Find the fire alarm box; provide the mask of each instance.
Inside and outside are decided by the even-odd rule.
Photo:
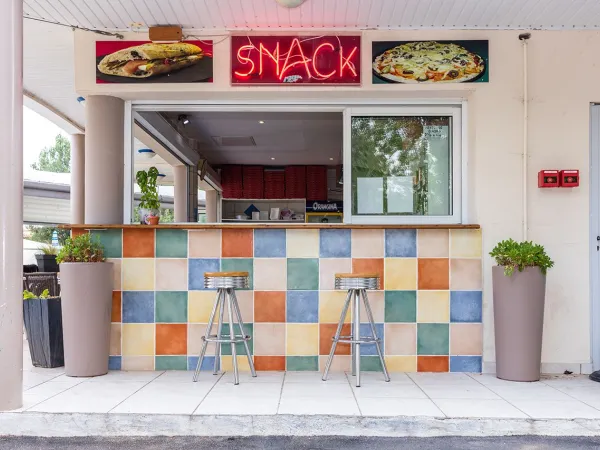
[[[552,188],[559,187],[559,170],[541,170],[538,174],[538,188]]]
[[[560,187],[579,187],[579,170],[561,170],[559,180],[560,178]]]

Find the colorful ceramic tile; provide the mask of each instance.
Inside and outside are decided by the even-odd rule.
[[[351,230],[347,229],[320,229],[320,252],[319,254],[321,258],[347,258],[351,257]]]
[[[119,323],[111,323],[110,343],[110,347],[109,354],[115,356],[121,356],[121,333],[122,325]]]
[[[473,230],[467,229],[458,229],[454,230],[450,230],[450,256],[454,258],[482,257],[482,238],[480,229]]]
[[[133,290],[141,291],[144,290],[153,291],[155,283],[155,260],[151,258],[127,258],[122,260],[122,274],[123,278],[122,287],[123,285],[122,291]]]
[[[154,312],[155,308],[155,295],[154,291],[124,291],[122,294],[122,319],[123,323],[155,323],[155,318]]]
[[[111,370],[121,370],[122,365],[121,356],[109,356],[109,360],[108,369]]]
[[[155,294],[155,308],[156,306],[155,321],[158,323],[188,323],[188,291],[157,291]]]
[[[319,301],[319,291],[287,291],[286,314],[286,319],[287,323],[318,323]]]
[[[451,273],[450,280],[451,280],[450,289],[455,290],[482,290],[482,263],[480,259],[451,259],[450,262]]]
[[[367,291],[367,295],[369,302],[374,322],[380,323],[385,321],[385,302],[384,291]],[[360,307],[360,320],[362,324],[368,322],[368,318],[364,304],[361,300]]]
[[[451,291],[450,298],[450,316],[451,322],[482,322],[482,291]]]
[[[113,291],[112,296],[111,322],[122,322],[122,295],[121,291]]]
[[[449,324],[425,324],[421,323],[417,325],[417,355],[449,355]]]
[[[286,356],[286,371],[318,371],[319,369],[318,364],[319,366],[318,356]]]
[[[238,305],[243,322],[246,323],[246,322],[250,323],[254,322],[254,292],[250,290],[236,290],[235,293],[237,299]],[[229,307],[225,306],[224,316],[224,320],[227,321],[229,320],[228,308]],[[234,318],[237,319],[237,316],[234,315]]]
[[[137,228],[130,228],[128,229],[123,229],[123,258],[153,258],[155,255],[155,229]]]
[[[385,335],[386,339],[385,344],[385,355],[416,355],[417,339],[417,333],[416,324],[402,323],[385,323]]]
[[[385,360],[388,371],[393,373],[398,372],[417,372],[417,356],[385,356]]]
[[[255,323],[253,328],[254,332],[254,354],[264,356],[285,356],[286,325],[283,323]]]
[[[287,290],[319,290],[319,260],[310,258],[287,258]]]
[[[215,356],[205,356],[202,364],[201,371],[207,371],[211,372],[213,371]],[[187,360],[188,362],[188,371],[195,371],[198,362],[199,356],[188,356]]]
[[[94,230],[90,232],[93,240],[99,240],[104,249],[104,256],[107,258],[121,258],[123,254],[122,245],[122,229],[109,229],[107,230]]]
[[[253,229],[237,229],[234,228],[230,229],[222,229],[222,258],[249,258],[253,257]]]
[[[385,291],[385,322],[405,322],[412,323],[416,322],[416,312],[417,308],[416,303],[416,291]]]
[[[191,258],[220,258],[221,254],[221,244],[222,238],[220,229],[213,230],[209,229],[203,230],[188,230],[188,247],[189,245],[188,256]]]
[[[449,255],[449,230],[445,229],[419,229],[417,233],[417,238],[418,258],[447,258]]]
[[[418,291],[417,298],[417,321],[424,323],[448,323],[450,315],[450,296],[449,291]]]
[[[253,263],[255,261],[251,258],[222,258],[221,261],[221,270],[225,272],[237,272],[241,271],[249,273],[249,288],[251,291],[254,287],[254,282],[253,284],[254,276]]]
[[[187,370],[187,356],[155,356],[155,370]]]
[[[154,330],[155,324],[134,324],[124,323],[122,326],[121,336],[122,342],[122,356],[154,356],[155,347],[154,342],[155,333]]]
[[[319,258],[319,230],[288,229],[286,230],[287,250],[287,257],[294,258],[301,258],[305,257],[310,258]]]
[[[379,283],[381,290],[385,286],[384,269],[384,258],[352,258],[352,273],[359,274],[375,274],[379,276]]]
[[[202,337],[206,335],[207,323],[189,323],[188,326],[187,349],[188,355],[198,355],[200,354],[203,343]],[[216,343],[209,342],[207,345],[206,355],[214,355]],[[210,334],[216,335],[217,331],[217,325],[213,323]]]
[[[319,261],[319,282],[320,290],[335,290],[335,273],[352,273],[352,260],[349,258],[321,258]]]
[[[416,249],[416,230],[412,229],[385,229],[385,257],[399,257],[404,258],[417,256]]]
[[[286,355],[295,356],[309,356],[318,355],[319,347],[318,332],[319,334],[318,324],[287,324],[286,333]]]
[[[351,356],[347,355],[337,355],[337,349],[336,351],[336,355],[333,360],[330,367],[330,373],[338,372],[350,372],[352,363],[351,360]],[[327,355],[319,355],[319,372],[323,373],[327,363],[329,356]]]
[[[287,260],[284,258],[254,258],[254,289],[265,291],[283,291],[287,290]]]
[[[455,372],[482,373],[482,360],[481,356],[450,356],[450,371]]]
[[[212,309],[216,300],[216,291],[188,291],[188,322],[193,323],[208,323]]]
[[[154,356],[122,356],[121,370],[128,371],[141,371],[154,370]]]
[[[384,285],[386,290],[416,290],[417,286],[417,259],[413,258],[385,258],[385,283]]]
[[[452,323],[450,326],[450,355],[482,355],[483,345],[482,324],[472,323]]]
[[[71,238],[74,238],[84,234],[86,234],[90,231],[83,229],[78,229],[72,228],[70,234]]]
[[[221,358],[221,371],[233,372],[233,360],[232,356],[228,355],[223,355]],[[250,370],[248,360],[246,354],[242,355],[238,355],[236,359],[237,360],[238,370],[241,372],[249,372]]]
[[[256,229],[254,232],[254,258],[286,258],[286,229]]]
[[[449,356],[417,356],[417,372],[449,372]]]
[[[284,323],[286,320],[286,291],[254,291],[254,321],[257,322]]]
[[[360,361],[360,368],[362,372],[382,372],[383,370],[380,360],[378,356],[361,356]],[[362,348],[361,351],[362,353]]]
[[[156,324],[156,355],[187,355],[187,324]]]
[[[337,324],[339,322],[346,299],[348,295],[346,291],[319,291],[319,319],[320,323],[332,323]],[[345,323],[350,323],[351,316],[350,312],[351,310],[349,307],[345,319]]]
[[[426,258],[424,259],[418,259],[418,290],[449,290],[449,260],[445,258]]]
[[[375,329],[377,336],[381,341],[380,343],[382,352],[385,348],[385,329],[383,323],[375,323]],[[370,324],[366,323],[360,323],[360,336],[373,337],[373,333]],[[361,348],[361,355],[378,355],[377,350],[375,345],[362,345]]]
[[[188,258],[188,231],[180,229],[156,229],[156,258]]]
[[[254,363],[256,371],[286,371],[286,361],[285,356],[254,356]]]
[[[217,272],[221,270],[220,263],[220,259],[210,259],[206,258],[198,259],[194,259],[190,258],[188,261],[188,290],[204,290],[204,272]]]
[[[113,264],[113,291],[120,291],[122,285],[121,281],[122,271],[122,259],[111,259],[107,258],[105,262],[109,262]]]
[[[188,289],[188,259],[170,258],[163,259],[157,257],[155,266],[156,274],[156,280],[155,289],[158,291],[180,291]]]
[[[244,323],[244,334],[249,336],[252,338],[248,341],[248,345],[251,355],[253,352],[254,340],[253,336],[254,332],[254,325],[251,323]],[[231,344],[222,344],[222,355],[232,355]],[[246,355],[245,347],[243,343],[236,343],[236,351],[238,355]],[[229,323],[223,324],[222,334],[225,336],[230,336],[230,332]],[[235,335],[241,335],[239,327],[237,323],[234,323],[234,331]]]
[[[319,355],[329,355],[333,344],[332,339],[334,337],[338,327],[338,324],[330,323],[319,323]],[[350,355],[351,351],[350,343],[338,343],[336,347],[335,355]],[[349,336],[351,333],[351,326],[349,323],[342,326],[341,335],[344,336]]]
[[[384,229],[353,229],[351,233],[352,244],[352,257],[357,258],[384,258]]]

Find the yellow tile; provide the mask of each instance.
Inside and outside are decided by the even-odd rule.
[[[474,230],[466,230],[458,229],[456,230],[450,230],[450,236],[451,242],[450,246],[451,250],[451,257],[455,258],[458,257],[482,257],[482,238],[480,229]]]
[[[122,260],[123,284],[123,290],[154,290],[155,266],[155,260],[152,258],[126,258]]]
[[[384,277],[386,290],[415,290],[417,287],[417,258],[385,258],[385,273]]]
[[[229,355],[222,355],[221,358],[221,371],[233,372],[233,356]],[[238,370],[241,372],[249,372],[250,370],[248,360],[244,354],[243,356],[237,356]]]
[[[294,230],[288,229],[286,234],[287,242],[287,257],[295,258],[300,257],[319,257],[319,230]]]
[[[122,356],[121,369],[125,371],[142,371],[147,370],[151,371],[154,370],[154,366],[155,356]]]
[[[319,323],[339,323],[340,318],[347,294],[347,291],[320,291],[319,296]],[[345,319],[345,322],[350,323],[350,307]]]
[[[424,291],[422,290],[417,293],[417,322],[440,323],[449,323],[449,291]]]
[[[318,324],[292,324],[288,323],[286,333],[286,356],[314,356],[318,355],[318,338],[319,334],[318,329]]]
[[[216,291],[188,291],[188,323],[208,323],[213,306],[216,299]]]
[[[122,324],[122,354],[125,356],[154,356],[155,352],[154,338],[155,334],[154,330],[155,326],[154,324]]]
[[[121,323],[111,323],[110,347],[110,356],[121,356]]]
[[[389,372],[417,372],[417,356],[385,356],[385,361]]]
[[[121,267],[122,269],[121,259],[111,259],[107,258],[106,261],[109,262],[113,263],[113,290],[117,291],[121,290]]]

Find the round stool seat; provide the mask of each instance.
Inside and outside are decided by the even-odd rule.
[[[335,276],[335,289],[341,289],[345,290],[350,289],[367,289],[372,290],[379,289],[379,275],[374,273],[337,273]]]
[[[206,272],[204,275],[204,284],[205,288],[214,289],[226,289],[230,288],[245,289],[249,287],[249,273],[245,271],[238,272]]]

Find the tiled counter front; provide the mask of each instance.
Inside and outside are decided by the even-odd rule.
[[[482,348],[481,230],[413,229],[221,229],[195,230],[130,228],[93,231],[106,247],[106,254],[115,264],[115,274],[110,365],[112,369],[135,370],[190,369],[194,367],[216,292],[203,289],[204,271],[249,271],[251,289],[239,292],[238,296],[247,331],[253,337],[250,344],[257,370],[322,370],[331,344],[346,293],[334,290],[334,273],[357,271],[380,273],[382,290],[368,293],[377,327],[384,344],[386,361],[390,371],[457,371],[480,372]],[[350,346],[339,344],[333,370],[347,370],[350,366]],[[364,370],[380,370],[374,346],[362,346]],[[223,369],[231,368],[231,349],[225,346],[222,358]],[[208,356],[204,368],[211,369],[215,356]],[[242,368],[247,369],[247,361],[237,353]],[[365,323],[363,333],[370,331]]]

